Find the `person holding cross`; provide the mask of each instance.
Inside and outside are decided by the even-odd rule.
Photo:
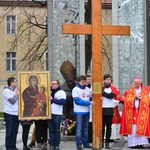
[[[86,77],[83,75],[82,75],[77,78],[77,82],[76,87],[73,88],[72,94],[74,102],[74,112],[76,119],[76,145],[78,150],[83,150],[82,145],[83,143],[84,148],[91,148],[93,147],[89,144],[88,133],[88,128],[90,113],[90,105],[95,105],[95,103],[96,102],[92,101],[92,92],[86,85]]]
[[[116,87],[112,85],[112,79],[111,75],[107,74],[106,74],[103,76],[104,82],[102,89],[102,129],[103,133],[102,138],[102,147],[104,147],[104,142],[105,128],[106,125],[106,142],[105,147],[106,149],[110,149],[109,142],[110,142],[111,132],[112,121],[114,113],[114,106],[115,100],[121,100],[121,96],[120,96],[119,92]]]

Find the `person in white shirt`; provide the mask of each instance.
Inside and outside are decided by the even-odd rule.
[[[48,128],[49,128],[50,144],[50,149],[48,150],[59,150],[60,138],[60,126],[63,110],[63,105],[65,104],[66,100],[66,93],[62,90],[61,90],[59,81],[57,80],[53,80],[51,84],[51,94],[50,98],[51,102],[51,108],[52,118],[49,120],[47,120]]]
[[[74,113],[76,117],[76,145],[78,150],[83,150],[82,145],[82,143],[85,148],[91,148],[93,147],[89,144],[88,133],[88,127],[90,112],[90,105],[95,105],[95,103],[96,102],[92,101],[92,92],[86,85],[86,77],[83,75],[82,75],[77,78],[77,82],[76,87],[73,88],[72,94],[74,102]]]
[[[116,87],[112,85],[112,78],[109,74],[105,74],[103,77],[104,81],[104,84],[102,88],[102,126],[103,130],[101,131],[103,131],[102,140],[102,147],[104,147],[104,142],[105,128],[106,126],[106,142],[105,147],[106,149],[110,149],[109,142],[110,142],[111,132],[112,120],[114,112],[114,100],[117,99],[115,100],[120,100],[121,98],[120,94]]]
[[[6,133],[5,144],[6,150],[19,150],[16,148],[16,144],[18,129],[19,124],[18,115],[18,90],[16,89],[17,83],[16,79],[13,77],[11,77],[7,79],[7,81],[8,87],[5,87],[5,88],[2,95],[3,96],[4,104],[4,117],[6,124]]]

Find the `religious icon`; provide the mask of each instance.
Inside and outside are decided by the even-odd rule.
[[[19,119],[22,120],[31,120],[46,119],[50,119],[51,117],[50,103],[49,99],[50,91],[50,76],[48,71],[44,71],[46,72],[19,72],[18,75],[18,84],[19,92],[20,90],[18,101],[19,99]]]

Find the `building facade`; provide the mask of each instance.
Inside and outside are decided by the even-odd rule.
[[[113,58],[115,58],[113,62],[114,66],[113,65],[114,71],[114,75],[116,78],[115,83],[119,88],[122,94],[126,89],[130,88],[131,83],[135,76],[139,76],[142,80],[145,85],[147,85],[148,81],[150,78],[148,72],[150,72],[149,65],[149,59],[147,54],[149,54],[148,43],[147,39],[148,33],[147,31],[148,27],[147,20],[147,16],[149,16],[149,11],[147,12],[148,7],[149,9],[149,0],[128,1],[124,0],[114,0],[113,3],[113,7],[112,11],[113,15],[113,24],[123,25],[127,25],[130,26],[130,36],[125,36],[113,37]]]
[[[1,65],[1,69],[0,80],[2,81],[6,81],[6,79],[10,76],[16,76],[18,71],[40,70],[44,70],[44,59],[45,55],[44,54],[47,50],[47,44],[46,23],[47,9],[46,4],[40,4],[32,2],[9,2],[5,1],[5,2],[0,1],[0,23],[1,27],[0,34],[1,39],[0,44]],[[41,56],[42,59],[40,59]]]
[[[17,72],[20,71],[29,71],[34,70],[39,71],[43,71],[46,67],[45,62],[46,64],[46,58],[45,60],[47,49],[47,43],[46,22],[47,10],[46,3],[44,2],[40,3],[21,1],[23,2],[15,1],[11,2],[5,1],[0,1],[0,27],[1,25],[0,36],[1,40],[0,41],[0,54],[1,62],[0,85],[0,90],[1,96],[0,111],[4,111],[3,110],[2,91],[7,84],[6,81],[8,77],[13,76],[17,78]]]

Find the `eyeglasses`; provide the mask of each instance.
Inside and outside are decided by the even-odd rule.
[[[57,85],[57,83],[50,83],[53,85]]]

